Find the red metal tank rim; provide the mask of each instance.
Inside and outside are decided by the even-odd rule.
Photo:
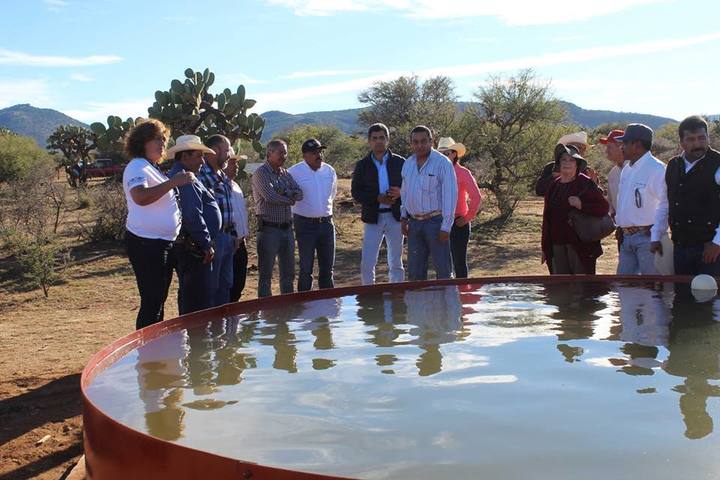
[[[81,390],[83,405],[84,441],[88,478],[110,480],[129,478],[222,478],[291,480],[341,480],[346,478],[294,471],[263,466],[202,451],[157,438],[129,427],[109,417],[88,398],[86,390],[96,375],[130,351],[163,335],[204,323],[211,319],[256,311],[268,306],[276,306],[285,302],[296,302],[338,297],[356,294],[404,290],[435,286],[460,285],[480,285],[496,283],[535,283],[552,284],[572,282],[612,283],[622,281],[643,282],[690,283],[692,276],[548,275],[506,276],[375,284],[363,286],[352,286],[287,294],[249,300],[225,305],[170,319],[133,332],[109,344],[90,358],[81,375]]]

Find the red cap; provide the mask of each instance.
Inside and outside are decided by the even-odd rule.
[[[599,143],[604,144],[606,144],[610,142],[620,143],[616,138],[624,135],[624,131],[622,130],[616,129],[608,133],[607,137],[600,138]]]

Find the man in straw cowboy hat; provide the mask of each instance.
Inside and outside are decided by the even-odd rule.
[[[438,143],[438,150],[445,155],[452,161],[456,175],[458,196],[455,211],[455,218],[450,235],[450,245],[454,272],[456,278],[468,278],[467,249],[470,233],[470,222],[478,214],[481,204],[481,195],[477,183],[469,169],[460,165],[459,159],[466,155],[466,147],[461,143],[456,142],[450,137],[441,137]]]
[[[222,220],[220,209],[214,197],[199,180],[178,188],[182,219],[181,232],[176,242],[177,254],[177,271],[179,283],[178,302],[179,313],[184,314],[212,307],[210,284],[212,271],[212,260],[215,254],[214,241],[220,231]],[[167,150],[167,158],[175,158],[175,163],[169,173],[170,177],[179,172],[190,172],[197,174],[204,161],[203,154],[214,153],[211,149],[204,145],[199,137],[192,135],[184,135],[177,138],[175,145]]]
[[[428,261],[431,256],[437,279],[446,279],[452,276],[452,263],[449,242],[449,236],[455,218],[454,214],[457,201],[457,182],[452,164],[448,158],[433,148],[433,138],[430,129],[419,124],[411,132],[411,143],[413,154],[405,162],[402,169],[401,205],[403,233],[408,236],[408,276],[410,280],[427,280]]]
[[[535,187],[536,196],[544,196],[554,181],[560,174],[556,169],[558,164],[554,161],[545,165],[540,176],[536,182]],[[581,156],[585,155],[585,152],[593,145],[589,145],[587,133],[583,131],[565,134],[557,140],[557,144],[575,147]],[[598,179],[595,171],[586,165],[583,170],[578,173],[583,173],[596,183]]]
[[[402,183],[402,169],[405,159],[389,150],[389,131],[386,125],[377,122],[368,128],[368,142],[371,151],[363,158],[356,163],[352,176],[351,191],[354,200],[362,205],[361,219],[364,224],[361,265],[361,280],[363,285],[375,284],[375,270],[381,245],[384,237],[387,248],[388,274],[390,283],[404,281],[405,275],[402,258],[403,238],[400,220],[400,187]]]

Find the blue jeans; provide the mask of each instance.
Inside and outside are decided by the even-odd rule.
[[[210,292],[211,306],[217,306],[225,304],[230,301],[230,290],[233,284],[233,269],[234,239],[230,234],[220,231],[215,238],[215,253],[212,262],[211,274],[209,278],[210,282],[208,286]]]
[[[258,228],[256,245],[258,258],[258,297],[266,297],[272,295],[271,282],[276,256],[278,260],[281,293],[293,293],[295,259],[294,236],[292,228],[283,229],[264,225]]]
[[[438,215],[429,219],[421,220],[409,219],[408,244],[408,277],[410,281],[427,280],[428,260],[432,257],[437,279],[446,279],[451,277],[452,265],[450,246],[450,242],[440,243],[437,238],[442,224],[442,216]]]
[[[710,264],[704,263],[702,259],[703,256],[704,244],[694,245],[681,245],[675,242],[673,251],[674,253],[674,267],[676,275],[690,275],[707,274],[713,276],[720,276],[720,257],[716,261]]]
[[[333,269],[335,258],[335,231],[333,221],[314,222],[295,215],[294,222],[299,258],[298,291],[309,291],[312,287],[312,280],[313,267],[316,251],[318,259],[318,284],[320,289],[334,288]]]
[[[623,238],[623,242],[620,246],[619,253],[619,264],[617,270],[617,275],[658,275],[659,272],[655,266],[655,254],[650,251],[651,238],[648,232],[639,232],[632,234],[625,234]]]
[[[183,246],[179,245],[175,248],[177,260],[177,273],[179,286],[178,293],[178,311],[182,315],[209,308],[212,306],[212,293],[209,287],[212,275],[211,263],[206,264],[202,263],[204,259],[197,253],[192,252]]]

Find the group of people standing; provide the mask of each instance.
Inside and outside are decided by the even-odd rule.
[[[599,241],[582,241],[572,226],[572,212],[576,211],[591,216],[601,217],[610,214],[615,222],[619,253],[617,273],[621,275],[646,275],[668,273],[659,269],[658,264],[672,264],[672,272],[681,275],[709,274],[720,277],[720,153],[710,147],[707,121],[698,116],[690,116],[679,123],[678,132],[682,153],[672,158],[666,165],[651,154],[654,133],[650,127],[636,123],[630,124],[623,130],[613,130],[599,141],[605,145],[607,158],[614,164],[607,177],[607,193],[598,186],[597,175],[588,165],[583,155],[589,146],[586,132],[577,132],[560,138],[555,148],[555,161],[546,166],[536,184],[536,193],[545,197],[542,233],[542,261],[547,263],[551,274],[595,274],[596,259],[603,253]],[[672,262],[657,262],[661,256],[672,256]]]
[[[158,120],[148,120],[136,126],[126,138],[126,152],[131,159],[124,172],[123,183],[128,209],[126,241],[128,253],[136,278],[141,301],[136,323],[137,329],[161,321],[174,270],[178,274],[178,313],[184,314],[238,300],[244,288],[248,262],[246,239],[250,231],[244,194],[235,180],[240,156],[234,154],[228,137],[213,134],[203,142],[195,135],[181,135],[166,152],[169,130]],[[458,163],[467,148],[448,137],[441,138],[436,151],[431,130],[421,125],[411,131],[412,154],[407,160],[389,150],[389,129],[379,122],[368,129],[369,154],[357,162],[352,177],[352,197],[362,205],[361,219],[364,223],[361,269],[362,284],[375,283],[375,270],[382,241],[386,240],[390,282],[404,281],[403,236],[408,238],[408,280],[426,280],[431,258],[437,278],[467,277],[467,250],[471,220],[478,214],[481,202],[479,189],[469,170]],[[292,293],[295,286],[295,247],[299,253],[298,292],[312,289],[315,257],[318,265],[318,288],[332,288],[336,238],[332,209],[337,192],[337,176],[333,167],[324,161],[325,146],[312,137],[301,145],[303,161],[284,169],[288,154],[287,143],[277,138],[266,145],[266,160],[250,177],[257,221],[258,297],[272,296],[271,281],[276,260],[278,264],[280,293]],[[175,160],[166,176],[158,166],[163,159]]]

